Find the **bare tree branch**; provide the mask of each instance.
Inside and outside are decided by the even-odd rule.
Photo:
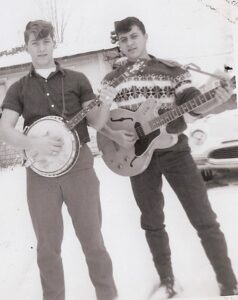
[[[211,10],[222,15],[224,17],[230,22],[234,24],[237,22],[238,18],[238,0],[198,0]]]
[[[66,28],[69,21],[69,11],[66,10],[64,6],[64,1],[56,0],[38,0],[36,3],[45,16],[46,19],[50,21],[53,25],[55,29],[55,38],[57,43],[61,43],[64,41],[64,37]]]

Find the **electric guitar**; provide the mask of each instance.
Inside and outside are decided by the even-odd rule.
[[[133,133],[138,138],[134,145],[134,146],[128,149],[121,146],[114,141],[111,140],[100,132],[97,133],[97,141],[98,147],[102,154],[102,157],[107,166],[114,172],[123,176],[134,176],[144,171],[148,166],[155,149],[166,149],[176,144],[178,140],[178,135],[168,133],[166,129],[167,124],[177,119],[185,114],[206,103],[215,98],[215,93],[216,87],[201,95],[195,97],[187,102],[159,115],[160,105],[157,100],[148,100],[140,105],[137,111],[133,112],[122,108],[115,109],[110,112],[110,118],[107,124],[112,130],[126,130]],[[233,77],[230,81],[231,88],[235,86],[235,78]]]

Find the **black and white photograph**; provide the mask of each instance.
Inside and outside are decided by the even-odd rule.
[[[238,0],[122,0],[118,1],[74,0],[1,0],[0,34],[0,185],[1,197],[0,220],[0,300],[145,300],[188,299],[238,299],[238,217],[238,116],[236,79],[238,75]]]

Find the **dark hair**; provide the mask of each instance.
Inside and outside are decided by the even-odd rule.
[[[144,24],[137,18],[135,17],[128,17],[120,21],[117,21],[114,23],[115,29],[116,36],[117,35],[121,33],[126,33],[130,31],[133,25],[134,26],[138,26],[139,28],[142,32],[144,35],[146,32]]]
[[[25,44],[27,44],[29,40],[29,36],[32,32],[37,40],[42,39],[48,36],[49,34],[54,40],[54,28],[52,24],[50,22],[42,20],[37,20],[33,21],[30,21],[26,26],[25,33],[24,31],[24,36]]]

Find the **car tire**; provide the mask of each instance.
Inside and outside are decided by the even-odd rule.
[[[201,170],[201,174],[203,178],[203,179],[205,182],[210,181],[214,178],[214,174],[213,170],[209,169],[203,169],[205,170]]]

